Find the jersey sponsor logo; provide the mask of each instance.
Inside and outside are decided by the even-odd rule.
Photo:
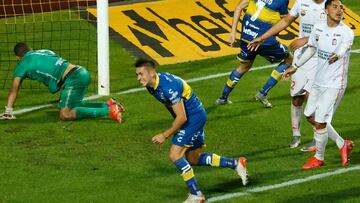
[[[271,0],[260,0],[263,2],[267,4],[271,5],[273,1]]]
[[[318,50],[318,54],[319,58],[320,58],[324,60],[328,60],[332,54],[332,53],[319,49]]]
[[[301,3],[301,6],[308,7],[310,7],[310,5],[308,4]]]
[[[114,4],[109,6],[109,21],[111,33],[113,39],[138,57],[150,57],[160,64],[169,64],[229,55],[234,55],[239,53],[239,47],[229,47],[227,41],[231,28],[233,12],[239,0],[196,0],[192,1],[176,0],[144,2],[125,5]],[[279,33],[277,39],[283,44],[288,45],[298,36],[299,28],[299,19],[285,30]],[[344,16],[344,23],[348,25],[354,32],[356,36],[360,36],[360,16],[345,7]],[[96,17],[96,8],[88,8],[90,14]],[[241,21],[238,26],[237,35],[237,39],[240,39]],[[296,0],[290,0],[289,7],[291,8]],[[274,0],[263,0],[263,2],[270,3],[274,3]],[[253,32],[256,28],[251,28]],[[309,8],[305,6],[302,8]]]
[[[302,31],[306,33],[311,33],[312,29],[314,25],[310,24],[303,23],[302,26]]]
[[[244,27],[243,29],[243,33],[244,33],[253,37],[254,38],[256,38],[258,35],[258,33],[253,31],[250,29],[248,29]]]
[[[332,45],[337,45],[337,39],[334,38],[332,41]]]

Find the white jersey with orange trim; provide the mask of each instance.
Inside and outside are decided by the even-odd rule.
[[[318,62],[317,72],[316,72],[314,84],[322,87],[341,88],[345,88],[347,83],[348,68],[349,62],[350,52],[350,48],[353,43],[354,38],[354,34],[352,30],[346,25],[342,21],[335,27],[329,27],[326,23],[316,24],[313,29],[309,39],[308,45],[312,46],[317,48]],[[329,65],[329,59],[332,54],[337,52],[341,44],[345,43],[350,45],[345,55],[335,62]]]
[[[315,24],[326,22],[325,4],[325,0],[321,3],[315,3],[314,0],[296,0],[296,1],[293,6],[289,13],[291,16],[298,17],[300,18],[299,27],[299,38],[308,37],[311,33],[312,29]]]

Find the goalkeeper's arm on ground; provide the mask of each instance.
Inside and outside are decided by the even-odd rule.
[[[17,95],[21,85],[22,79],[19,77],[15,77],[13,81],[13,83],[11,88],[9,91],[7,104],[5,107],[5,111],[0,117],[0,119],[14,119],[16,118],[13,113],[13,106],[16,100]]]

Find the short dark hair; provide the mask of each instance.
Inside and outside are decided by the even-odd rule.
[[[325,3],[325,9],[333,2],[331,1],[336,1],[334,0],[326,0]],[[342,0],[338,0],[341,2],[342,2]]]
[[[139,58],[141,59],[136,60],[135,65],[136,68],[140,67],[145,66],[153,68],[155,68],[156,65],[154,61],[149,59]]]
[[[21,42],[17,43],[14,47],[14,54],[19,57],[23,57],[27,52],[31,50],[31,48],[24,42]]]

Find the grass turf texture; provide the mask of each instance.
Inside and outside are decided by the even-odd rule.
[[[58,117],[58,109],[55,107],[18,116],[17,120],[0,123],[0,201],[52,202],[180,202],[186,198],[187,189],[176,169],[167,157],[170,141],[160,146],[151,143],[151,137],[171,125],[171,117],[165,108],[146,91],[117,96],[126,106],[125,122],[122,126],[108,119],[85,120],[73,122],[59,122]],[[252,182],[245,188],[233,171],[228,169],[214,169],[206,167],[194,167],[195,174],[203,191],[208,198],[228,193],[245,191],[246,189],[269,185],[331,171],[341,168],[341,160],[336,147],[330,140],[326,152],[326,166],[315,170],[301,171],[301,166],[311,154],[302,153],[297,149],[291,150],[287,146],[291,139],[290,114],[289,81],[282,81],[270,93],[270,101],[274,104],[274,109],[265,109],[252,98],[269,76],[271,69],[248,72],[229,97],[235,104],[216,108],[212,105],[220,93],[228,76],[197,82],[190,84],[196,92],[206,108],[209,116],[205,131],[207,146],[206,150],[230,157],[246,156]],[[284,188],[277,189],[232,199],[223,202],[306,202],[310,201],[325,202],[333,201],[350,202],[359,201],[360,173],[356,171]],[[343,137],[359,143],[360,125],[359,54],[352,54],[349,70],[349,81],[347,90],[333,120],[333,125]],[[238,63],[234,56],[219,58],[159,67],[159,71],[167,71],[188,79],[218,73],[231,71]],[[110,43],[112,92],[138,87],[133,67],[134,59],[114,42]],[[51,96],[46,90],[21,90],[16,106],[17,109],[47,103],[57,99],[58,95]],[[313,138],[310,126],[303,119],[302,140],[305,144]],[[350,166],[360,164],[359,147],[355,147]],[[359,14],[360,6],[353,0],[343,2]],[[0,90],[0,101],[5,104],[8,90]],[[360,49],[360,38],[356,37],[353,49]],[[256,66],[269,64],[259,57],[256,61]]]

